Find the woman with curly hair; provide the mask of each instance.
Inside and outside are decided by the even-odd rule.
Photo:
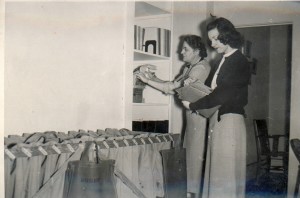
[[[219,53],[223,54],[223,57],[214,73],[211,83],[212,92],[208,95],[192,103],[183,100],[183,105],[190,110],[197,110],[211,108],[220,105],[219,109],[210,119],[209,127],[208,144],[205,172],[205,179],[203,197],[217,198],[216,197],[240,198],[245,196],[246,164],[246,130],[244,118],[245,112],[244,107],[248,102],[248,87],[250,76],[250,68],[246,57],[238,50],[241,45],[243,40],[241,35],[230,21],[224,18],[218,18],[207,25],[208,37],[213,48]]]
[[[196,35],[185,35],[181,37],[182,44],[181,53],[183,60],[185,63],[182,74],[177,77],[174,81],[164,81],[156,77],[148,78],[141,73],[136,76],[149,85],[167,94],[175,94],[177,89],[179,88],[188,86],[194,83],[204,84],[204,83],[210,72],[210,66],[206,60],[207,54],[206,48],[200,37]],[[206,123],[207,119],[192,111],[188,110],[186,112],[186,126],[183,146],[186,148],[187,174],[187,188],[188,192],[198,197],[200,193],[200,188],[203,175],[202,174],[203,161],[205,142]]]

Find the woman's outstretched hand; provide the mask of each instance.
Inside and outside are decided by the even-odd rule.
[[[186,101],[182,101],[183,105],[186,109],[191,109],[189,108],[190,102]]]

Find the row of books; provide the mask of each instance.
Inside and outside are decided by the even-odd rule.
[[[166,29],[154,27],[143,27],[136,25],[134,27],[134,49],[139,50],[150,53],[163,56],[170,57],[171,45],[171,31]]]
[[[145,33],[145,29],[140,26],[134,25],[134,49],[139,50],[141,50],[142,52],[143,48],[144,38]]]

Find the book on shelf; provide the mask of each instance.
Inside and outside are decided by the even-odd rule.
[[[134,49],[143,51],[143,47],[144,39],[145,29],[140,26],[136,25],[134,25]]]

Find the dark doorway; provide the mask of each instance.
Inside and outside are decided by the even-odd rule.
[[[257,187],[256,175],[257,157],[257,150],[254,133],[253,122],[254,119],[266,119],[269,131],[269,135],[284,135],[289,136],[290,123],[291,79],[291,60],[292,38],[292,25],[275,25],[273,26],[250,27],[238,28],[245,39],[245,44],[242,50],[248,57],[252,67],[252,72],[251,83],[249,86],[249,102],[246,108],[247,116],[246,120],[248,137],[247,142],[247,176],[248,190],[257,197],[261,195],[264,197],[275,194],[284,197],[286,196],[287,184],[287,175],[282,175],[275,173],[268,173],[268,171],[263,174],[259,175],[261,180],[260,184],[264,184],[265,187],[261,186]],[[279,149],[283,151],[288,151],[288,139],[282,139],[279,143]]]

